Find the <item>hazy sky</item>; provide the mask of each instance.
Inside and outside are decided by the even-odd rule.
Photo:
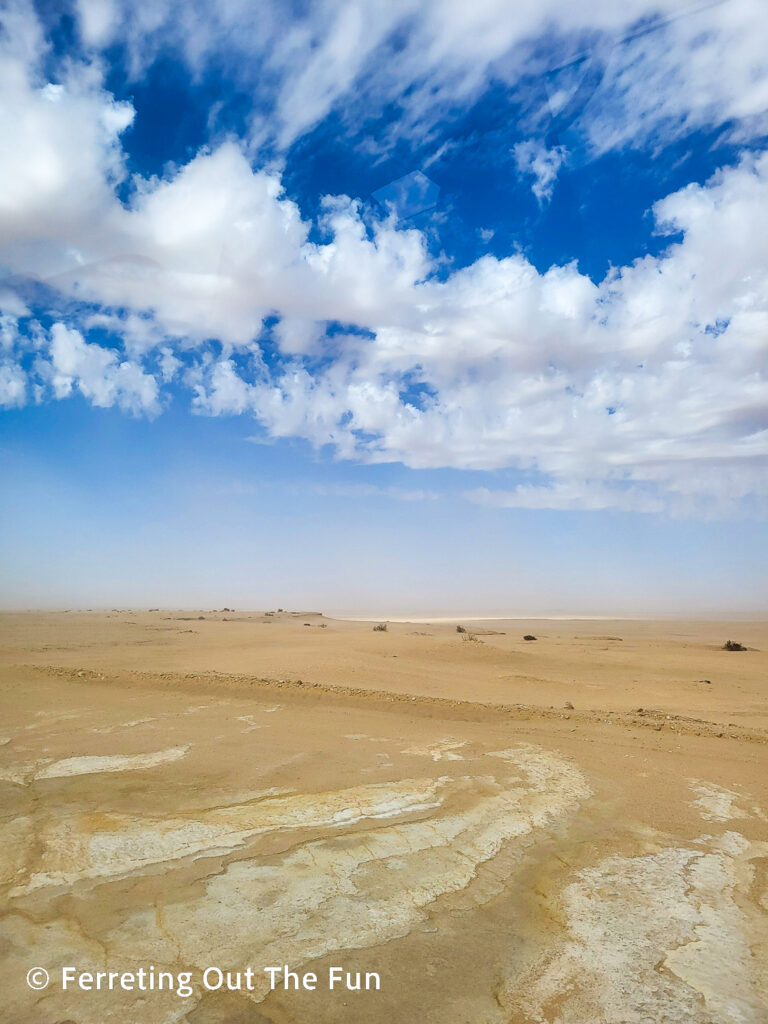
[[[282,606],[361,614],[760,614],[768,611],[768,15],[763,0],[625,2],[408,0],[290,3],[89,0],[35,5],[12,0],[0,15],[0,602],[4,606]]]

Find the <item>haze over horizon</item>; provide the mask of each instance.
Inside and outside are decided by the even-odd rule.
[[[521,3],[319,2],[305,7],[227,0],[200,5],[161,0],[149,7],[120,0],[74,0],[57,5],[9,0],[0,20],[0,607],[290,607],[375,616],[764,616],[768,611],[768,36],[762,0]]]

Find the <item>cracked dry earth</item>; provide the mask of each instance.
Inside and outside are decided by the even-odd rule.
[[[128,680],[5,668],[0,767],[2,802],[1,1020],[14,1024],[171,1024],[434,1022],[449,1024],[764,1024],[768,1019],[768,829],[765,744],[551,720],[514,721],[467,705],[444,713],[420,702],[396,704],[252,684],[247,691],[180,681],[171,689]],[[30,966],[46,966],[53,979],[67,963],[83,970],[130,971],[142,965],[199,976],[206,966],[257,971],[253,993],[205,992],[198,983],[188,999],[169,992],[62,992],[56,981],[43,993],[31,993],[23,980]],[[270,991],[262,967],[283,964],[327,978],[329,966],[381,975],[381,992]]]

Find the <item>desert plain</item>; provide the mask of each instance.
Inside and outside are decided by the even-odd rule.
[[[768,625],[763,622],[584,620],[466,620],[376,623],[335,619],[305,611],[246,612],[228,610],[7,613],[0,616],[2,882],[0,1019],[11,1024],[378,1024],[762,1024],[768,1020]],[[62,989],[60,972],[67,964],[88,972],[190,971],[193,992]],[[203,987],[200,977],[210,965],[233,974],[254,969],[252,990]],[[270,964],[317,975],[316,991],[267,984]],[[381,980],[373,991],[323,984],[331,967]],[[36,992],[24,980],[32,967],[46,968],[52,983]],[[729,638],[747,649],[722,650]]]

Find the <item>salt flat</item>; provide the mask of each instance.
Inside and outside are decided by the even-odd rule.
[[[761,1024],[768,1016],[768,628],[759,623],[540,621],[468,622],[462,635],[453,623],[391,623],[385,632],[311,613],[163,612],[8,614],[0,617],[2,843],[2,976],[6,1018],[14,1022],[188,1022],[192,1024],[376,1021],[476,1022]],[[62,966],[120,973],[151,965],[157,970],[192,972],[193,993],[61,990]],[[275,963],[326,978],[330,967],[381,976],[380,991],[271,990],[262,968]],[[206,991],[198,979],[209,964],[234,972],[255,968],[253,991]],[[54,979],[44,992],[29,991],[25,972],[38,964]],[[719,649],[729,637],[750,648],[736,653]]]

